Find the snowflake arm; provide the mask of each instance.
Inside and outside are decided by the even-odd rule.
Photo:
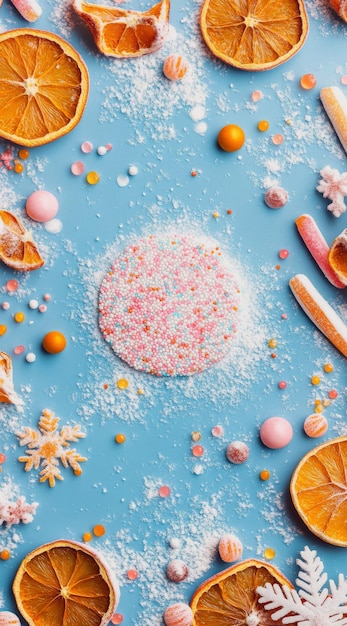
[[[42,463],[42,468],[40,474],[41,478],[40,479],[40,484],[48,480],[50,487],[55,487],[55,480],[64,480],[60,472],[59,466],[59,462],[55,459],[45,459]]]
[[[18,461],[25,463],[25,467],[24,468],[26,472],[27,472],[34,468],[34,469],[38,469],[40,465],[41,461],[41,456],[38,450],[32,450],[28,449],[27,451],[26,449],[27,456],[23,456],[19,457]]]
[[[70,444],[67,442],[76,442],[80,439],[85,437],[86,435],[81,430],[79,426],[71,427],[67,426],[63,426],[60,432],[60,438],[63,446],[67,446]]]
[[[288,624],[301,622],[301,626],[310,626],[310,621],[308,621],[312,615],[312,611],[304,606],[299,595],[295,589],[290,589],[287,585],[283,585],[266,583],[264,587],[257,587],[256,591],[260,596],[257,602],[263,603],[266,610],[271,610],[278,609],[271,616],[274,621],[282,619],[283,624]],[[296,613],[296,615],[288,616],[291,612]]]
[[[311,551],[306,545],[304,549],[301,553],[302,559],[297,559],[297,563],[301,569],[296,580],[296,584],[300,589],[299,594],[302,599],[314,606],[321,606],[324,602],[328,594],[328,589],[326,588],[322,589],[328,578],[327,574],[324,571],[324,565],[314,549]]]
[[[25,524],[32,522],[38,506],[37,501],[30,504],[26,501],[25,496],[20,496],[17,500],[12,502],[6,500],[0,496],[0,526],[5,523],[8,528],[21,522]]]

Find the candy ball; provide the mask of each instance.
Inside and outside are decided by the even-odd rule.
[[[220,147],[225,151],[229,152],[233,152],[239,150],[243,145],[245,141],[245,135],[243,130],[240,126],[233,124],[228,124],[222,128],[219,132],[217,140]]]
[[[7,611],[0,611],[0,626],[21,626],[21,624],[19,619],[14,613]]]
[[[243,546],[241,542],[238,537],[232,534],[225,534],[220,540],[218,547],[219,555],[223,562],[230,563],[234,562],[240,559],[242,555],[243,550]]]
[[[264,198],[266,205],[270,208],[274,209],[281,208],[287,203],[288,199],[288,192],[284,189],[280,187],[270,187],[266,192]]]
[[[61,352],[65,349],[66,345],[66,338],[61,332],[57,331],[51,331],[46,334],[43,340],[42,345],[45,351],[51,354],[56,354]]]
[[[303,428],[305,433],[308,437],[315,438],[323,436],[327,432],[328,428],[328,421],[322,413],[314,413],[309,416],[305,419]]]
[[[293,436],[293,430],[289,421],[281,417],[272,417],[265,420],[260,429],[260,437],[263,444],[269,448],[274,449],[278,449],[284,447],[289,444]]]
[[[244,442],[240,441],[234,441],[227,446],[226,453],[227,458],[231,463],[238,464],[244,463],[248,459],[249,453],[249,448]]]
[[[48,222],[56,216],[59,207],[57,198],[50,192],[42,190],[34,191],[27,199],[26,204],[26,211],[29,217],[35,221],[40,222]]]
[[[180,55],[176,54],[172,54],[166,58],[163,67],[163,72],[166,78],[173,81],[177,81],[183,78],[187,72],[188,68],[188,64],[186,60]]]
[[[179,602],[168,607],[164,614],[164,621],[167,626],[191,626],[193,619],[193,614],[192,610],[189,605]]]
[[[187,578],[189,571],[187,566],[185,562],[179,559],[174,559],[168,563],[166,570],[166,574],[169,580],[177,583],[181,582]]]

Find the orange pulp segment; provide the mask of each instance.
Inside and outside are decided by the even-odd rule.
[[[0,350],[0,403],[16,403],[17,397],[14,388],[12,380],[12,358],[6,353]]]
[[[79,624],[84,624],[90,626],[103,626],[109,622],[115,610],[119,597],[118,587],[107,567],[97,553],[84,545],[76,542],[65,540],[60,540],[40,546],[24,558],[16,574],[13,585],[13,590],[19,611],[30,626],[71,626]]]
[[[0,137],[28,147],[38,146],[52,141],[71,131],[79,121],[86,105],[89,88],[89,80],[87,68],[76,50],[68,43],[55,34],[39,30],[23,28],[0,33]]]
[[[299,515],[307,527],[316,535],[326,542],[335,545],[347,547],[347,437],[340,437],[321,444],[308,452],[301,460],[293,473],[290,485],[290,491],[293,503]]]
[[[44,265],[44,261],[40,254],[37,245],[32,238],[31,234],[26,229],[20,220],[13,214],[4,210],[0,210],[0,260],[10,267],[18,271],[25,271],[37,269]]]
[[[344,229],[340,235],[336,237],[331,246],[329,250],[328,257],[328,261],[330,266],[334,271],[340,281],[347,287],[347,229]]]
[[[257,0],[234,0],[230,3],[223,0],[205,0],[200,17],[200,22],[203,38],[213,54],[225,62],[240,69],[255,71],[271,69],[290,59],[302,47],[308,32],[308,20],[303,0]]]
[[[142,12],[88,3],[82,0],[74,0],[73,8],[87,24],[91,31],[99,51],[106,55],[120,58],[137,57],[156,51],[161,47],[167,34],[170,8],[170,0],[163,0],[146,11]]]
[[[261,626],[282,626],[282,620],[277,621],[273,620],[270,613],[258,602],[256,590],[258,586],[264,586],[267,582],[271,584],[276,583],[282,585],[287,585],[291,588],[291,584],[279,570],[270,564],[254,559],[247,559],[213,576],[201,584],[195,592],[191,601],[191,607],[194,615],[193,626],[247,626],[252,623]]]
[[[332,9],[346,22],[347,22],[347,10],[346,1],[344,0],[330,0],[329,4]]]

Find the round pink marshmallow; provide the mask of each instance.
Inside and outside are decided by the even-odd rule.
[[[260,429],[260,437],[263,444],[269,448],[276,449],[283,448],[289,444],[293,436],[293,430],[289,421],[281,417],[271,417],[264,421]]]
[[[50,192],[43,190],[34,191],[27,199],[26,204],[26,211],[29,217],[35,221],[44,223],[49,221],[55,217],[58,211],[59,206],[57,198]]]
[[[287,203],[288,199],[288,193],[284,188],[275,186],[268,189],[265,194],[264,200],[268,207],[275,209],[283,207]]]

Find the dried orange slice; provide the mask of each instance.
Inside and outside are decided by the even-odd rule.
[[[0,403],[9,403],[18,404],[19,400],[16,393],[14,389],[12,377],[13,376],[12,361],[11,357],[5,352],[0,351]]]
[[[292,476],[290,487],[290,491],[293,503],[299,515],[308,528],[325,542],[335,545],[347,547],[347,437],[340,437],[324,443],[313,449],[304,456],[297,466]]]
[[[329,4],[332,9],[346,22],[347,22],[347,9],[346,0],[330,0]]]
[[[223,0],[205,0],[201,11],[200,22],[202,34],[207,45],[213,54],[225,62],[240,69],[255,71],[271,69],[290,59],[302,46],[308,33],[308,20],[303,0],[256,0],[234,0],[230,3]]]
[[[170,0],[163,0],[144,12],[129,10],[89,3],[82,0],[74,0],[73,8],[88,25],[91,31],[98,49],[105,55],[121,58],[138,57],[158,50],[162,45],[167,34],[170,8]]]
[[[334,271],[337,276],[342,283],[347,286],[347,229],[344,229],[334,240],[329,250],[328,257],[328,261],[330,266]]]
[[[86,105],[89,88],[89,80],[87,68],[77,51],[68,43],[55,34],[39,30],[23,28],[0,33],[0,136],[15,143],[29,147],[39,146],[55,140],[71,131],[79,121]]]
[[[4,210],[0,210],[0,260],[10,267],[18,271],[26,271],[38,269],[44,265],[44,261],[30,233],[24,226],[20,220],[13,214]]]
[[[201,584],[195,592],[191,601],[191,607],[194,615],[193,626],[248,626],[252,624],[262,626],[282,626],[282,620],[277,621],[273,620],[270,613],[258,602],[256,590],[258,586],[264,586],[267,582],[271,584],[276,583],[282,585],[287,585],[292,589],[292,585],[278,569],[267,563],[254,559],[249,559],[241,562],[213,576]]]
[[[109,622],[116,608],[119,598],[118,585],[107,566],[96,552],[77,542],[66,540],[59,540],[44,545],[34,550],[24,558],[16,574],[13,584],[13,591],[19,611],[30,626],[70,626],[74,625],[103,626]]]

